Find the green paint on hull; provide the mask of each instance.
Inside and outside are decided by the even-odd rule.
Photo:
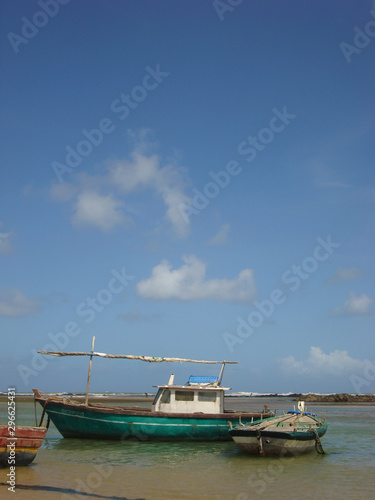
[[[134,438],[141,440],[157,439],[168,440],[231,440],[229,433],[230,427],[228,421],[235,425],[239,425],[239,419],[230,414],[222,418],[210,418],[209,416],[200,418],[193,417],[174,417],[142,414],[138,415],[114,414],[87,410],[83,411],[48,404],[45,410],[58,430],[65,437],[124,440]],[[242,418],[242,423],[251,423],[251,418]]]

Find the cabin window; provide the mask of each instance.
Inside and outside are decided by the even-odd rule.
[[[163,390],[159,389],[156,395],[152,404],[155,405],[156,405],[161,395],[162,391]]]
[[[215,392],[211,392],[206,391],[202,392],[198,392],[198,401],[205,402],[216,402],[216,394]]]
[[[175,394],[175,400],[178,401],[193,401],[194,399],[194,392],[192,391],[186,392],[188,391],[176,391]]]
[[[170,402],[170,395],[171,391],[169,390],[165,390],[162,395],[160,402],[162,404],[169,404]]]

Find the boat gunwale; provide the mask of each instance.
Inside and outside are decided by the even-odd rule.
[[[15,430],[13,435],[10,434],[10,430],[13,429],[8,425],[4,424],[0,424],[0,437],[10,437],[14,439],[17,438],[22,438],[27,437],[27,438],[31,436],[35,439],[44,439],[47,432],[47,427],[41,426],[36,426],[16,425],[14,426]]]
[[[68,398],[50,397],[44,397],[39,391],[34,389],[35,400],[41,404],[48,414],[49,406],[65,407],[74,410],[84,412],[102,413],[116,415],[132,415],[146,417],[184,418],[213,419],[224,419],[228,420],[244,418],[268,419],[273,416],[273,412],[245,412],[233,410],[224,410],[224,413],[205,413],[201,412],[189,413],[156,412],[149,408],[132,407],[109,406],[98,403],[90,403],[86,406],[84,403],[72,401]]]
[[[303,441],[314,440],[316,439],[316,435],[314,431],[309,429],[304,430],[304,431],[292,429],[290,432],[284,431],[272,431],[268,430],[260,431],[260,436],[263,438],[269,438],[291,440]],[[251,437],[255,438],[259,436],[258,430],[252,429],[243,429],[237,428],[229,431],[229,433],[232,438],[239,437]],[[325,435],[328,427],[326,423],[324,425],[316,429],[319,438]]]

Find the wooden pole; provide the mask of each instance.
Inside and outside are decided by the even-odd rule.
[[[222,364],[222,365],[218,379],[217,385],[220,386],[222,381],[223,375],[224,370],[226,362],[224,361]]]
[[[92,340],[91,350],[91,354],[89,364],[89,368],[87,381],[86,394],[85,403],[86,407],[88,405],[88,401],[89,387],[91,374],[92,362],[92,354],[94,350],[95,336],[94,336]]]

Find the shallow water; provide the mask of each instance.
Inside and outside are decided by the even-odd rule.
[[[29,467],[18,467],[16,471],[16,493],[7,492],[7,486],[1,486],[0,498],[69,500],[88,499],[216,499],[220,500],[283,499],[346,499],[351,500],[375,498],[375,448],[374,444],[375,406],[363,404],[354,406],[312,405],[308,409],[326,417],[329,427],[322,446],[329,454],[320,456],[314,452],[305,456],[284,458],[266,457],[252,457],[243,452],[231,441],[222,443],[170,443],[129,441],[123,442],[68,439],[63,439],[52,424],[34,462]],[[266,403],[273,409],[291,409],[295,403],[285,398],[228,398],[225,405],[229,408],[248,409],[259,409]],[[18,403],[17,408],[17,424],[35,425],[34,403]],[[6,404],[0,403],[1,423],[6,422]],[[8,469],[1,469],[0,482],[6,482]],[[22,486],[38,488],[28,490]]]

